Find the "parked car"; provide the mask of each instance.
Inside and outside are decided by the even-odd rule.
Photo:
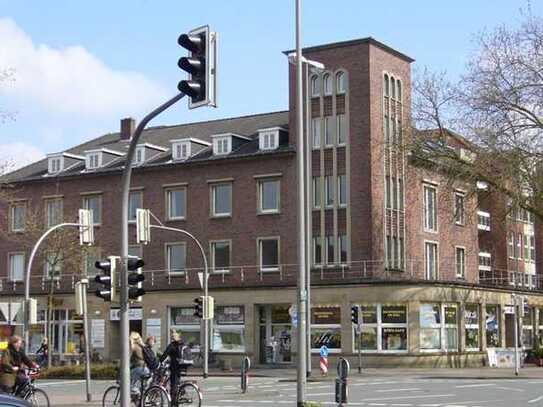
[[[17,397],[5,394],[0,394],[0,407],[32,407],[32,404],[28,401],[21,399]]]

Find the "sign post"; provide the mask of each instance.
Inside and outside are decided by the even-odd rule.
[[[241,390],[244,395],[247,392],[249,380],[248,372],[250,368],[250,360],[247,356],[243,358],[241,365]]]

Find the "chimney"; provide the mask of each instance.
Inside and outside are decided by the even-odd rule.
[[[135,120],[131,117],[127,118],[121,119],[120,128],[120,140],[124,140],[129,141],[131,138],[134,132],[135,128]]]

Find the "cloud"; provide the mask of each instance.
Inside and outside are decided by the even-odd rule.
[[[4,68],[9,67],[15,69],[15,82],[2,90],[5,96],[16,99],[23,107],[29,102],[48,112],[64,115],[75,114],[100,118],[136,114],[164,99],[166,92],[160,85],[136,72],[116,70],[108,66],[82,46],[76,45],[57,49],[44,44],[37,44],[10,18],[0,18],[0,43],[0,63]]]
[[[6,171],[11,171],[41,159],[45,157],[45,154],[34,146],[20,142],[14,142],[16,143],[0,144],[0,173]]]

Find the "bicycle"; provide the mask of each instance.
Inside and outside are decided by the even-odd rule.
[[[40,369],[24,369],[23,371],[28,380],[16,386],[15,387],[12,393],[15,396],[21,398],[30,402],[33,407],[49,407],[50,405],[49,398],[47,394],[44,390],[37,388],[34,384],[35,380],[39,377]]]
[[[197,407],[201,407],[202,398],[202,394],[197,384],[193,381],[183,380],[178,384],[175,394],[175,401],[172,402],[168,389],[169,385],[170,371],[168,365],[162,364],[157,370],[155,375],[156,379],[145,392],[142,399],[144,407],[160,407],[165,406],[188,407],[192,406]],[[186,370],[180,374],[186,377]]]

